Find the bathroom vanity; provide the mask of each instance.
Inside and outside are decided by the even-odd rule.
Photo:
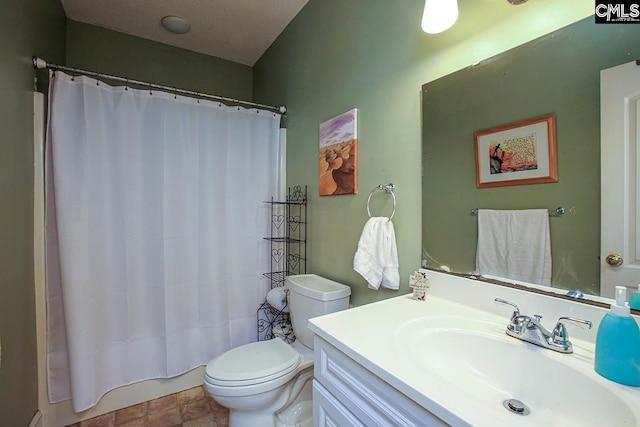
[[[600,377],[593,369],[595,337],[600,321],[606,312],[604,308],[437,272],[427,271],[430,281],[426,301],[413,300],[409,294],[310,320],[310,329],[315,333],[314,426],[492,426],[640,426],[640,388],[624,386]],[[505,334],[514,308],[495,302],[496,297],[518,305],[521,314],[541,316],[540,323],[551,330],[561,316],[592,321],[593,327],[589,330],[570,323],[566,327],[574,352],[567,354],[534,345]]]

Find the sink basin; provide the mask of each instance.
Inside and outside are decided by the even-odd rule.
[[[640,427],[640,387],[623,386],[599,376],[593,369],[596,332],[600,321],[607,311],[602,308],[437,272],[429,271],[430,285],[426,301],[416,301],[408,294],[310,320],[310,325],[316,334],[363,368],[391,386],[407,399],[424,409],[425,415],[434,416],[449,425],[457,427],[624,426]],[[527,313],[540,313],[548,328],[562,315],[593,321],[593,330],[584,330],[568,325],[574,353],[563,354],[527,343],[506,335],[505,331],[511,310],[495,304],[496,297],[515,302]],[[514,413],[525,405],[530,411],[527,415]],[[510,399],[515,399],[523,403],[511,402],[511,409],[502,404]],[[402,400],[397,400],[396,407],[403,407]],[[407,425],[400,422],[389,422],[393,425]],[[391,412],[380,409],[383,415]]]
[[[504,417],[512,417],[512,425],[533,426],[601,426],[605,425],[636,426],[638,421],[629,405],[618,396],[619,386],[600,377],[593,372],[591,358],[577,354],[560,354],[507,336],[504,332],[505,324],[460,316],[432,316],[406,322],[396,333],[396,344],[426,374],[443,387],[444,396],[454,396],[458,405],[468,404],[490,417],[492,413]],[[510,399],[517,399],[511,410],[502,404]],[[526,407],[523,414],[520,403]]]

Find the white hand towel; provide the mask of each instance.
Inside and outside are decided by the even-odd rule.
[[[395,290],[399,289],[399,267],[395,234],[393,223],[389,219],[385,225],[387,238],[389,242],[389,255],[383,273],[382,281],[381,285],[386,288]]]
[[[287,301],[287,295],[286,291],[284,287],[277,287],[268,291],[267,298],[266,296],[267,302],[275,309],[287,313],[289,312]]]
[[[364,226],[354,258],[353,266],[354,270],[364,277],[370,289],[378,289],[381,285],[386,288],[393,289],[399,289],[399,281],[397,249],[394,228],[392,223],[389,218],[383,217],[371,217]]]
[[[548,216],[548,211],[544,209],[518,210],[493,210],[479,209],[478,214],[478,242],[476,258],[476,269],[479,274],[488,274],[533,283],[549,285],[551,281],[551,251]]]

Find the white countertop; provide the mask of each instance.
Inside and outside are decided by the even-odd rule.
[[[552,319],[545,322],[550,329],[557,318],[550,316],[579,315],[594,322],[594,329],[570,338],[574,344],[574,354],[563,354],[533,346],[534,350],[563,363],[570,362],[572,367],[602,383],[629,404],[640,409],[640,389],[623,386],[598,377],[593,370],[593,361],[595,330],[606,310],[600,308],[581,305],[577,308],[565,301],[551,301],[546,297],[492,285],[430,272],[432,285],[426,301],[413,300],[410,294],[311,319],[309,325],[312,331],[411,399],[449,424],[456,426],[471,426],[534,425],[535,418],[520,417],[503,410],[497,411],[449,382],[441,376],[447,373],[425,368],[416,361],[416,354],[408,349],[406,334],[424,325],[425,319],[441,317],[443,321],[452,316],[462,319],[469,318],[471,322],[480,322],[493,333],[516,345],[529,346],[532,345],[507,336],[504,331],[511,314],[510,308],[493,302],[495,297],[505,298],[528,307],[534,307],[541,302],[545,303],[544,311]],[[571,425],[571,421],[559,420],[546,425]],[[464,305],[446,298],[447,294],[466,301]],[[470,291],[464,286],[471,286],[474,290]],[[578,329],[571,327],[570,334]],[[635,417],[640,420],[640,410]],[[534,314],[523,310],[523,314]],[[559,310],[558,314],[549,310]]]

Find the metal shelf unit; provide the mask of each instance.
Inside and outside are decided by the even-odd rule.
[[[307,194],[307,187],[295,186],[289,188],[286,201],[279,201],[272,199],[264,202],[270,205],[271,213],[270,236],[263,238],[270,242],[271,271],[263,274],[269,279],[271,289],[284,286],[286,276],[306,273]],[[289,313],[274,308],[266,301],[260,305],[257,313],[258,325],[257,331],[259,341],[271,339],[276,335],[290,343],[295,340],[292,331]]]

